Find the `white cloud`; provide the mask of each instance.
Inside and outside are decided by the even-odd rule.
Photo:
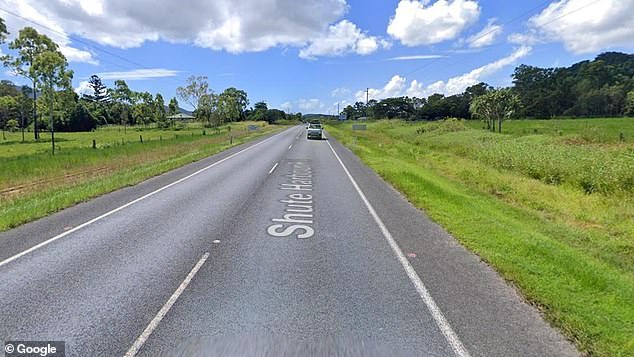
[[[539,14],[529,19],[529,25],[532,29],[540,31],[545,39],[562,42],[568,51],[576,54],[587,53],[595,53],[599,51],[621,46],[629,49],[634,48],[634,0],[605,0],[597,2],[596,0],[560,0],[552,3]]]
[[[65,45],[60,45],[60,51],[62,52],[69,62],[82,62],[97,65],[99,64],[98,60],[95,58],[91,52],[82,50]]]
[[[518,45],[524,45],[531,46],[541,42],[538,37],[533,31],[525,33],[514,33],[508,36],[507,41],[510,43]]]
[[[426,97],[434,93],[438,93],[446,95],[452,95],[461,93],[468,87],[483,81],[486,77],[491,75],[503,68],[514,63],[518,60],[530,54],[531,48],[527,46],[523,46],[514,50],[512,54],[480,67],[474,69],[464,74],[450,78],[446,81],[438,81],[427,86],[416,80],[412,80],[408,87],[406,78],[396,75],[392,77],[384,87],[380,88],[369,88],[369,98],[378,100],[390,97],[408,96],[411,97]],[[356,100],[365,102],[366,94],[366,90],[361,90],[356,93]]]
[[[94,92],[88,81],[81,81],[77,87],[76,86],[75,91],[78,95],[82,96],[84,94],[93,94]]]
[[[515,50],[512,54],[480,67],[476,68],[469,72],[459,76],[451,78],[445,82],[446,81],[439,81],[432,84],[427,87],[427,92],[431,94],[434,93],[439,93],[447,95],[451,95],[461,93],[469,86],[479,83],[486,77],[492,74],[526,56],[530,53],[532,47],[522,46]]]
[[[306,98],[302,98],[292,101],[287,101],[278,106],[283,110],[287,112],[300,112],[304,114],[335,114],[337,111],[337,105],[339,102],[340,110],[341,110],[350,103],[346,100],[335,102],[329,105],[325,103],[321,100],[317,98],[305,99]]]
[[[379,100],[390,97],[396,97],[401,96],[406,85],[406,79],[398,75],[394,75],[383,88],[369,88],[367,95],[369,99]],[[366,90],[362,90],[357,92],[355,96],[357,101],[366,102]]]
[[[396,57],[388,58],[389,61],[397,61],[410,60],[431,59],[443,58],[447,56],[441,55],[411,55],[409,56],[400,56]]]
[[[98,64],[92,53],[88,51],[76,48],[71,46],[71,40],[68,34],[58,22],[40,11],[41,5],[36,2],[23,1],[17,0],[6,0],[5,6],[23,17],[48,27],[45,28],[11,15],[3,17],[10,33],[8,41],[12,40],[17,36],[20,29],[27,26],[34,27],[41,33],[45,34],[56,42],[60,46],[60,50],[66,57],[69,62],[83,62],[93,64]]]
[[[293,104],[291,102],[287,101],[280,105],[280,107],[283,111],[288,112],[293,108]]]
[[[433,44],[456,38],[466,28],[478,20],[480,13],[480,7],[476,1],[468,0],[439,0],[430,5],[428,0],[419,1],[411,0],[401,0],[396,8],[395,15],[391,18],[386,32],[406,46],[413,46]]]
[[[374,52],[381,47],[385,48],[389,46],[388,42],[374,36],[370,36],[364,33],[354,24],[347,20],[342,20],[336,24],[329,26],[328,31],[318,38],[312,40],[308,46],[300,50],[299,57],[307,59],[314,59],[318,56],[342,56],[351,53],[355,53],[361,55],[366,55]]]
[[[128,81],[137,80],[142,80],[154,78],[169,77],[177,76],[180,71],[160,68],[153,68],[151,69],[141,69],[126,71],[105,72],[96,74],[103,80],[124,80]]]
[[[344,87],[338,87],[340,88],[335,88],[335,89],[330,92],[332,93],[330,93],[332,97],[341,97],[346,95],[351,92],[350,91],[348,88]]]
[[[320,100],[315,98],[311,99],[302,99],[304,98],[297,100],[294,104],[295,107],[300,108],[298,109],[305,113],[322,112],[325,107],[325,106]]]
[[[489,19],[488,23],[482,30],[477,33],[466,39],[468,46],[472,48],[478,48],[490,45],[494,42],[497,36],[503,32],[503,28],[501,25],[497,24],[495,19]]]
[[[68,45],[68,34],[74,34],[101,44],[121,48],[140,47],[144,42],[161,40],[177,43],[192,43],[201,47],[235,53],[261,51],[277,46],[304,46],[314,39],[321,38],[324,31],[344,15],[348,7],[345,0],[297,1],[287,0],[190,0],[186,2],[174,0],[150,1],[107,0],[5,0],[4,5],[22,16],[50,27],[62,33]],[[363,39],[355,48],[358,53],[367,53],[374,51],[372,42]],[[32,24],[11,19],[10,30]],[[56,42],[60,35],[54,34]]]

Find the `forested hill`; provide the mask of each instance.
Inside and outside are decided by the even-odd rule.
[[[514,89],[519,96],[524,106],[525,115],[534,117],[569,116],[610,116],[626,114],[629,94],[629,101],[634,101],[634,58],[634,54],[627,54],[615,52],[608,52],[598,55],[593,61],[582,61],[569,67],[555,68],[542,68],[525,65],[521,65],[515,69],[513,76]]]

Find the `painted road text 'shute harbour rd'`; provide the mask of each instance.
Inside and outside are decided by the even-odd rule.
[[[314,211],[313,207],[314,203],[313,195],[305,192],[313,192],[313,179],[312,170],[308,161],[288,161],[287,163],[290,168],[290,172],[286,175],[287,181],[280,184],[279,189],[284,192],[293,191],[297,193],[288,193],[285,199],[279,201],[285,204],[283,218],[273,218],[272,221],[280,223],[269,225],[266,232],[273,237],[288,237],[295,236],[298,238],[309,238],[313,236],[315,232],[312,226],[314,218]]]

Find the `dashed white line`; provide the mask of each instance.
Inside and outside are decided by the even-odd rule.
[[[330,143],[328,142],[329,147],[342,167],[352,184],[376,223],[406,272],[411,281],[414,285],[421,298],[427,307],[438,327],[453,350],[456,355],[462,357],[469,357],[470,355],[449,323],[446,319],[422,281],[404,254],[383,222],[374,209]]]
[[[292,144],[288,146],[288,150],[290,150],[292,148],[293,144]]]
[[[278,165],[277,161],[274,166],[270,169],[269,174],[271,174],[275,169]]]
[[[189,273],[184,280],[174,292],[168,300],[159,311],[155,317],[153,318],[145,329],[126,353],[123,357],[131,357],[135,356],[146,341],[153,332],[164,317],[169,311],[173,305],[189,284],[195,275],[206,261],[209,256],[209,253],[205,253]]]
[[[49,244],[64,237],[113,214],[134,204],[168,188],[184,181],[236,156],[251,149],[268,141],[285,132],[285,130],[269,138],[250,146],[216,162],[180,179],[158,189],[114,209],[88,221],[75,227],[38,244],[30,248],[15,255],[0,262],[0,267]]]

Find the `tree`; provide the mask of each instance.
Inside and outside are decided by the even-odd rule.
[[[170,101],[168,105],[168,115],[173,116],[171,115],[175,115],[179,113],[179,105],[177,100],[174,96]]]
[[[174,96],[170,101],[168,105],[168,115],[171,116],[178,114],[180,111],[179,105],[177,100]],[[174,124],[174,120],[172,118],[171,120],[171,126],[175,125]]]
[[[6,40],[7,36],[9,33],[7,30],[6,25],[4,21],[4,19],[0,18],[0,44],[3,44]]]
[[[155,115],[155,105],[153,97],[150,93],[146,92],[136,93],[133,97],[139,97],[132,106],[131,110],[132,116],[134,123],[144,125],[155,120],[154,113]]]
[[[17,111],[18,115],[20,118],[20,124],[22,135],[22,142],[26,141],[24,132],[25,128],[29,125],[28,119],[28,115],[34,105],[32,100],[30,96],[31,89],[27,86],[22,86],[20,94],[16,97]]]
[[[68,65],[66,59],[62,53],[58,51],[47,51],[37,55],[33,61],[32,70],[41,86],[44,95],[49,101],[50,126],[52,142],[52,153],[54,154],[55,150],[54,133],[54,114],[53,109],[55,93],[56,88],[60,88],[69,89],[71,85],[71,80],[73,75],[72,71],[67,69]]]
[[[11,119],[7,121],[6,127],[9,132],[14,132],[18,126],[18,124],[17,120],[13,119]]]
[[[244,119],[244,112],[248,104],[248,99],[245,91],[231,87],[224,90],[218,97],[218,108],[222,116],[229,121],[236,121]]]
[[[268,111],[268,106],[266,102],[261,101],[256,103],[255,102],[253,109],[248,112],[247,118],[248,120],[257,121],[266,120],[266,116]]]
[[[626,103],[625,114],[629,116],[634,116],[634,89],[627,94]]]
[[[16,107],[16,101],[14,97],[8,96],[0,97],[0,127],[2,128],[3,140],[5,139],[5,131],[8,127],[8,123],[15,113]]]
[[[495,131],[495,122],[498,121],[498,132],[502,133],[502,124],[503,120],[511,118],[521,107],[521,103],[517,94],[514,93],[508,88],[489,91],[483,95],[474,98],[470,106],[470,111],[473,115],[481,118],[486,121],[488,121],[489,127],[492,131]]]
[[[165,105],[163,97],[160,93],[156,93],[154,103],[155,113],[155,117],[159,127],[164,128],[168,128],[169,124],[166,118],[166,114]]]
[[[88,84],[91,88],[94,94],[84,94],[83,98],[89,101],[99,103],[106,103],[110,101],[110,98],[107,87],[104,85],[98,75],[92,75],[89,80]]]
[[[215,127],[223,123],[222,118],[218,114],[217,110],[218,102],[218,98],[215,94],[211,93],[205,95],[200,98],[198,108],[194,111],[194,115],[201,121],[207,121],[207,125],[210,127]]]
[[[18,54],[15,58],[9,55],[3,57],[4,65],[11,68],[17,74],[31,80],[33,91],[33,110],[34,132],[35,140],[39,139],[37,123],[37,108],[36,101],[37,97],[38,75],[34,69],[34,63],[39,56],[44,53],[57,51],[57,45],[51,39],[44,35],[39,33],[34,29],[30,27],[25,27],[19,31],[18,35],[13,41],[9,43],[9,49],[16,50]]]
[[[200,99],[208,94],[209,86],[206,76],[191,76],[186,81],[187,85],[183,87],[178,87],[176,91],[177,97],[189,104],[194,110],[198,109]]]
[[[90,131],[96,128],[98,123],[86,106],[86,102],[80,101],[75,103],[70,111],[69,111],[67,120],[62,121],[61,123],[57,124],[60,129],[61,130],[69,132]]]

